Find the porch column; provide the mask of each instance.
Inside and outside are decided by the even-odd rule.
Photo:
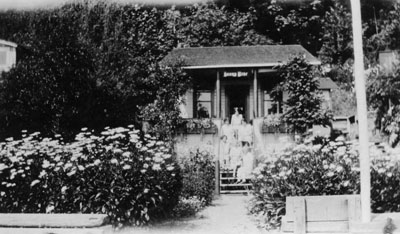
[[[221,129],[221,121],[217,121],[219,122],[219,126],[217,136],[217,153],[215,163],[215,194],[218,195],[220,194],[220,167],[219,163],[221,150],[220,143],[220,137],[219,137]],[[216,87],[216,111],[217,109],[216,116],[218,120],[220,117],[221,110],[220,95],[220,72],[221,71],[217,70]]]
[[[254,105],[253,112],[253,118],[259,117],[258,116],[258,95],[257,78],[257,69],[254,69],[253,71],[254,75],[253,82],[253,89],[254,95],[253,94],[254,101],[253,107]]]
[[[220,80],[220,71],[217,70],[216,88],[216,118],[221,118],[221,97]]]

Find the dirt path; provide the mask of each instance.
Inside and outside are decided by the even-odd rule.
[[[222,195],[214,201],[212,206],[208,207],[204,210],[195,218],[180,221],[176,221],[143,229],[130,228],[120,232],[126,234],[130,233],[139,234],[152,234],[156,233],[165,234],[169,233],[180,234],[188,233],[189,234],[212,233],[225,234],[261,234],[268,233],[257,228],[255,223],[247,213],[246,205],[248,204],[249,196],[239,195]]]

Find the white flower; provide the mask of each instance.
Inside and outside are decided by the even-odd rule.
[[[156,171],[161,170],[160,164],[154,164],[152,167],[152,169]]]
[[[97,159],[94,161],[94,165],[98,166],[101,162],[99,159]]]
[[[170,171],[174,170],[174,167],[173,166],[169,166],[168,165],[167,170]]]
[[[147,171],[144,169],[140,170],[141,173],[143,174]]]
[[[143,163],[143,168],[147,169],[149,166],[146,162],[144,165]]]
[[[124,165],[123,168],[124,170],[128,170],[132,168],[131,167],[130,165]]]
[[[298,173],[304,173],[306,171],[302,168],[298,170]]]
[[[330,171],[330,172],[327,173],[327,176],[330,177],[334,176],[334,173]]]
[[[339,165],[336,169],[336,172],[340,173],[341,172],[345,169],[343,167]]]
[[[380,173],[381,174],[386,172],[387,171],[383,168],[379,168],[381,169],[378,169],[378,173]]]
[[[85,169],[82,165],[78,165],[78,169],[81,171],[83,171]]]
[[[5,164],[4,163],[0,163],[0,171],[4,170],[5,169],[9,167]]]
[[[46,171],[42,170],[39,175],[39,178],[43,178],[46,174]]]
[[[85,132],[86,131],[89,129],[86,127],[82,128],[81,127],[81,131]]]
[[[118,164],[118,160],[114,158],[113,159],[112,158],[110,162],[113,164]]]
[[[150,192],[149,191],[148,187],[147,189],[146,187],[143,192],[146,193]]]
[[[348,180],[344,182],[343,185],[345,187],[347,187],[348,186],[350,182]]]
[[[41,181],[37,180],[35,180],[29,185],[32,187],[39,183]]]
[[[68,188],[67,186],[63,186],[61,189],[61,193],[64,194],[65,194],[65,193]]]
[[[143,145],[139,142],[135,145],[137,149],[140,149],[142,146]]]
[[[329,169],[329,166],[325,164],[324,163],[323,167],[325,170]]]
[[[127,151],[128,152],[125,152],[121,155],[124,157],[130,157],[131,155],[131,153]]]

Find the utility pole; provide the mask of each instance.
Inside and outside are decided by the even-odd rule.
[[[351,0],[352,19],[353,37],[354,59],[354,68],[355,84],[357,103],[357,112],[359,128],[359,146],[361,193],[361,206],[362,222],[365,223],[370,222],[371,218],[371,209],[370,192],[371,188],[370,177],[370,166],[368,130],[367,109],[364,72],[362,33],[361,13],[360,0]]]

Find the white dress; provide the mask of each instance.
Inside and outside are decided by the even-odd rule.
[[[243,127],[242,140],[240,141],[245,141],[250,143],[251,145],[253,142],[253,128],[251,124],[247,124],[247,125]],[[240,137],[240,134],[239,135]]]
[[[232,127],[230,125],[224,124],[223,126],[222,124],[221,131],[221,136],[227,136],[227,140],[229,144],[230,143],[232,142],[234,137],[234,133]]]
[[[241,122],[243,118],[242,114],[236,115],[237,114],[233,114],[231,118],[231,124],[234,129],[238,129],[236,128],[241,125]]]
[[[224,168],[229,168],[230,166],[230,144],[227,142],[221,142],[221,146],[222,150],[221,155],[221,166]]]
[[[230,150],[230,165],[232,169],[236,169],[236,166],[240,165],[241,155],[241,151],[242,151],[241,147],[233,146]]]
[[[247,152],[243,157],[243,161],[241,167],[238,169],[237,176],[239,180],[244,180],[250,178],[251,174],[253,170],[254,158],[254,156],[252,152]]]

